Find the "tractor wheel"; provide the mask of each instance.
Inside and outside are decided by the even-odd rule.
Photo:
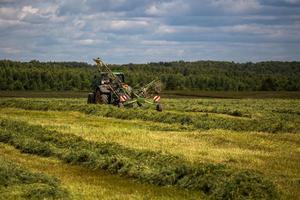
[[[96,92],[95,99],[95,103],[100,104],[107,104],[109,103],[108,99],[108,95],[104,94],[101,94],[100,90],[97,90]]]
[[[95,94],[95,103],[97,104],[101,104],[102,103],[101,98],[101,94],[100,90],[97,90]]]
[[[94,100],[94,93],[89,93],[88,96],[87,103],[90,104],[95,103]]]
[[[162,111],[162,106],[159,102],[156,106],[156,110],[160,112]]]
[[[108,95],[105,94],[101,94],[101,102],[104,104],[108,104],[109,102]]]

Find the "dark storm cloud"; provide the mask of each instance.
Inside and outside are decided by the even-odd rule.
[[[44,1],[40,0],[0,0],[0,52],[1,58],[24,60],[38,59],[45,60],[68,60],[89,61],[94,57],[101,57],[106,61],[113,63],[142,62],[185,59],[190,60],[208,59],[241,61],[278,60],[299,60],[300,56],[300,0],[175,0],[61,0]]]

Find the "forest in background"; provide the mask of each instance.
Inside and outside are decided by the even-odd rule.
[[[178,61],[174,62],[164,62],[140,64],[109,65],[113,71],[122,71],[125,75],[126,82],[133,86],[137,87],[147,83],[154,79],[159,78],[163,83],[166,90],[191,90],[214,91],[300,91],[300,62],[285,62],[273,61],[253,63],[241,63],[217,61],[197,61],[193,62]],[[98,73],[96,67],[87,63],[77,62],[40,62],[36,60],[28,62],[22,62],[6,60],[0,60],[0,90],[29,90],[60,91],[69,90],[76,91],[89,90],[92,82]]]

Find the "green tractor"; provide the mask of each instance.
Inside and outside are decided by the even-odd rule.
[[[95,79],[92,85],[93,92],[88,94],[88,98],[87,103],[92,104],[111,104],[116,105],[120,107],[131,107],[142,106],[146,104],[154,105],[157,111],[162,111],[162,106],[160,103],[160,98],[161,84],[159,80],[154,80],[149,83],[143,87],[138,89],[133,89],[132,87],[125,83],[125,75],[121,72],[112,72],[107,65],[106,65],[98,58],[94,60],[98,68],[99,74],[100,72],[100,77]]]

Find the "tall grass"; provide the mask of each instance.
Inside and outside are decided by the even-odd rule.
[[[7,120],[0,120],[0,142],[11,144],[23,152],[28,153],[45,156],[54,156],[68,163],[82,165],[92,169],[103,169],[115,174],[133,178],[143,182],[161,186],[172,185],[177,187],[200,191],[210,197],[218,199],[228,198],[235,199],[247,198],[262,199],[274,199],[278,198],[278,193],[274,185],[261,174],[255,171],[245,170],[236,171],[224,165],[218,164],[202,164],[194,165],[186,161],[179,157],[168,154],[150,151],[129,149],[114,143],[100,143],[88,142],[80,137],[68,134],[62,135],[54,131],[50,131],[40,126],[35,126],[22,122]]]

